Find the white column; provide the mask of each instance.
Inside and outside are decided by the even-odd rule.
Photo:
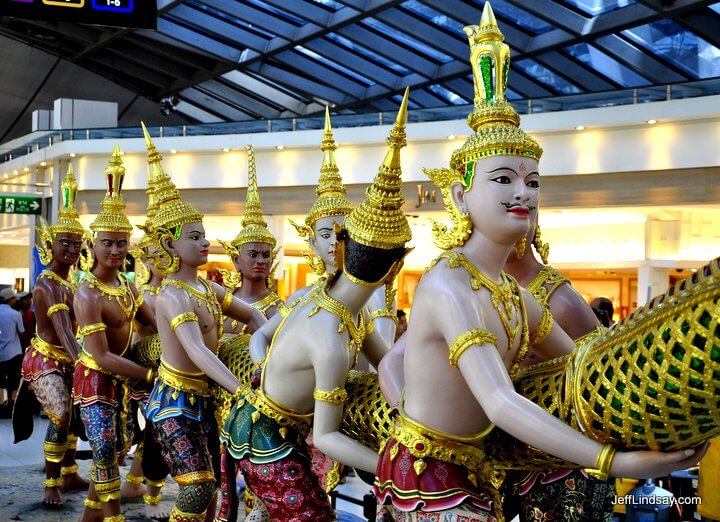
[[[653,298],[666,292],[669,286],[669,269],[664,267],[657,267],[653,266],[651,261],[646,261],[638,269],[637,303],[639,308]]]

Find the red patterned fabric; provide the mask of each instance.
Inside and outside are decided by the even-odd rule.
[[[56,373],[63,374],[67,367],[62,363],[51,357],[46,356],[39,352],[31,345],[25,353],[22,364],[22,375],[23,379],[29,382],[35,381],[39,378],[52,373]]]
[[[467,502],[484,510],[492,511],[492,498],[472,484],[468,477],[469,470],[464,467],[429,457],[423,459],[427,466],[419,476],[414,469],[414,464],[418,459],[404,446],[391,437],[380,455],[373,491],[381,503],[391,500],[394,507],[402,511],[441,511],[450,509]],[[398,449],[395,458],[391,459],[391,451],[396,445]]]
[[[252,464],[247,457],[240,460],[240,467],[250,490],[265,504],[271,520],[287,522],[331,522],[336,520],[335,516],[327,495],[320,486],[317,476],[312,472],[309,458],[294,451],[290,455],[277,461],[263,464]]]
[[[87,368],[81,361],[76,365],[73,377],[73,396],[74,404],[82,406],[88,406],[98,402],[107,404],[113,407],[117,407],[122,397],[121,381],[115,377],[97,370]]]

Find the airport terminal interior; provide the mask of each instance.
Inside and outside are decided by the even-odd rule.
[[[697,405],[676,408],[695,435],[652,445],[650,420],[620,445],[612,428],[627,410],[609,406],[594,419],[602,436],[591,436],[579,405],[565,423],[611,450],[703,448],[703,460],[651,479],[604,478],[613,490],[603,509],[586,507],[591,495],[549,507],[547,496],[564,498],[575,474],[552,479],[558,467],[535,466],[523,487],[506,484],[484,510],[463,481],[464,501],[421,512],[405,491],[347,463],[317,473],[322,486],[336,472],[340,482],[329,495],[336,520],[628,520],[720,520],[720,437],[708,449],[697,445],[720,435],[720,85],[720,2],[709,0],[489,0],[427,0],[0,0],[0,315],[0,388],[0,491],[0,520],[214,520],[230,520],[220,501],[201,513],[176,500],[188,486],[169,472],[161,504],[128,493],[126,475],[140,474],[140,489],[154,485],[134,463],[141,461],[135,445],[121,467],[120,509],[102,495],[96,446],[80,437],[77,453],[80,475],[98,490],[57,493],[49,472],[48,440],[55,421],[27,369],[35,332],[79,325],[87,340],[107,334],[106,353],[113,327],[105,317],[87,327],[78,312],[83,280],[102,264],[91,244],[101,233],[127,230],[99,227],[113,211],[131,224],[127,258],[116,270],[142,292],[154,254],[181,237],[159,226],[163,205],[183,216],[153,184],[163,174],[202,221],[208,246],[196,274],[231,293],[247,282],[232,260],[242,254],[241,231],[256,244],[272,244],[266,286],[284,318],[278,333],[309,299],[289,304],[308,288],[331,288],[346,268],[327,278],[312,247],[320,238],[309,218],[322,199],[323,175],[339,173],[341,190],[355,208],[371,209],[362,222],[341,216],[328,228],[348,250],[360,231],[391,214],[409,226],[409,242],[379,226],[366,248],[408,247],[407,255],[371,284],[391,288],[380,309],[366,319],[392,319],[386,351],[403,344],[408,412],[419,411],[411,395],[413,324],[445,322],[441,305],[428,316],[422,279],[460,247],[452,228],[464,218],[479,236],[476,211],[449,211],[461,185],[471,195],[473,165],[493,158],[522,157],[521,171],[537,160],[536,206],[528,205],[533,236],[522,248],[574,290],[572,308],[585,307],[603,331],[584,344],[580,338],[567,367],[603,347],[620,374],[628,365],[639,368],[637,401],[616,377],[591,393],[640,404],[669,427],[676,412],[669,399],[657,407],[655,382]],[[68,209],[69,194],[85,244],[68,277],[80,277],[70,322],[49,319],[66,304],[52,305],[41,279],[57,254],[47,248],[65,229],[53,227]],[[294,518],[254,489],[246,467],[237,476],[237,520],[333,520],[323,510]],[[522,145],[483,145],[450,186],[432,176],[431,168],[457,172],[457,158],[489,137],[481,132],[506,117],[508,111],[520,117],[511,127],[530,136]],[[419,479],[437,468],[406,448],[392,438],[375,449]],[[156,309],[150,333],[158,337],[158,360],[167,360],[166,345],[183,345],[186,318],[163,325]],[[32,331],[22,335],[22,384],[12,385],[11,345],[9,305]],[[29,436],[18,444],[18,388],[36,395]],[[583,383],[578,374],[545,398],[562,411]],[[686,300],[707,303],[673,322],[668,319],[695,285],[707,285]],[[255,368],[271,395],[272,351]],[[230,335],[252,333],[258,325],[228,327],[220,341],[220,360]],[[468,379],[460,349],[447,374]],[[672,364],[669,356],[693,346],[704,353]],[[690,329],[697,336],[685,346],[664,337]],[[510,339],[510,312],[492,301]],[[78,366],[65,372],[68,388],[78,387]],[[486,320],[479,306],[459,296],[456,301]],[[573,463],[583,491],[588,465]],[[282,335],[266,342],[281,357]],[[652,504],[638,499],[665,495],[674,500]],[[74,413],[90,432],[90,413]],[[136,317],[133,342],[146,334]],[[305,404],[320,404],[318,384]],[[495,103],[506,108],[490,116],[482,112]],[[232,306],[216,291],[218,311]],[[184,355],[202,374],[210,375],[193,356]],[[386,401],[405,420],[402,403]],[[266,235],[247,236],[258,222]],[[107,203],[120,192],[123,209]],[[259,497],[271,513],[256,514]],[[349,394],[345,416],[358,404]],[[254,336],[242,346],[251,358]],[[98,354],[87,355],[102,373]],[[524,326],[535,320],[529,305]],[[450,404],[460,420],[465,410]],[[540,146],[541,160],[527,141]],[[360,359],[370,373],[379,368]],[[504,62],[491,53],[510,53]]]

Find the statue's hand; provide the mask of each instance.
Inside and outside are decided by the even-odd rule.
[[[668,475],[673,471],[685,469],[695,466],[702,459],[710,444],[706,442],[694,448],[671,452],[645,451],[618,452],[615,456],[611,469],[611,475],[618,477],[633,478],[653,478]]]

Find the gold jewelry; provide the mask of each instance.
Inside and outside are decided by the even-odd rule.
[[[180,510],[175,506],[174,506],[171,511],[169,519],[169,522],[204,522],[206,517],[206,510],[201,513],[187,513]]]
[[[153,383],[153,378],[154,370],[151,368],[149,368],[145,378],[146,383],[151,384]]]
[[[76,234],[82,237],[87,236],[87,231],[79,221],[79,216],[75,205],[78,188],[74,175],[72,164],[69,164],[65,178],[60,188],[63,199],[62,207],[58,211],[58,217],[56,222],[49,227],[52,239],[53,241],[59,233],[65,233]]]
[[[606,444],[602,448],[598,455],[595,469],[587,469],[585,470],[588,474],[601,481],[606,481],[610,475],[610,471],[614,457],[617,451],[615,447],[610,444]]]
[[[143,482],[143,477],[128,473],[126,476],[126,482],[133,485],[141,485]]]
[[[122,196],[122,187],[125,175],[125,169],[122,162],[119,146],[116,144],[108,166],[105,170],[105,174],[107,178],[107,192],[101,204],[102,210],[100,213],[90,225],[90,229],[96,234],[101,231],[112,232],[118,232],[130,234],[133,230],[133,226],[123,212],[126,206]]]
[[[526,290],[532,294],[538,301],[547,303],[554,292],[560,286],[565,283],[570,283],[567,279],[560,274],[552,267],[548,265],[542,268],[538,274],[534,277],[532,281],[525,286]],[[551,288],[545,288],[547,284]]]
[[[222,301],[220,304],[221,310],[224,314],[227,310],[230,306],[233,300],[233,290],[230,290],[232,289],[226,287],[226,291]]]
[[[457,182],[464,185],[463,175],[455,170],[443,168],[439,169],[427,169],[422,170],[440,190],[445,208],[450,217],[451,225],[450,231],[444,223],[431,219],[433,240],[436,246],[441,249],[446,250],[463,245],[471,235],[473,227],[469,212],[459,210],[453,200],[451,190],[452,183]]]
[[[73,293],[77,290],[77,283],[74,276],[73,277],[74,272],[69,272],[68,280],[63,279],[63,278],[51,270],[49,269],[44,269],[37,278],[45,278],[53,280]]]
[[[116,286],[111,286],[99,280],[92,272],[88,272],[85,277],[86,281],[88,282],[89,288],[96,288],[103,296],[107,297],[108,301],[115,301],[121,309],[128,319],[132,318],[135,314],[137,310],[137,304],[129,282],[124,276],[117,275],[117,280],[119,284]]]
[[[162,493],[158,493],[158,494],[154,496],[149,494],[144,494],[143,497],[144,502],[148,505],[158,505],[162,499]]]
[[[160,488],[164,487],[166,483],[165,479],[158,481],[151,480],[147,478],[145,478],[145,483],[149,486]]]
[[[40,354],[46,357],[54,359],[62,365],[70,365],[73,361],[67,353],[62,345],[53,345],[45,341],[36,335],[31,339],[31,346]]]
[[[68,305],[63,303],[58,303],[60,304],[55,304],[51,306],[47,309],[47,314],[46,314],[48,318],[55,313],[56,313],[63,310],[69,312],[70,310],[69,306]]]
[[[403,247],[413,237],[407,220],[401,209],[405,201],[402,190],[400,151],[406,144],[406,127],[409,89],[406,89],[395,123],[387,140],[389,150],[371,186],[367,189],[365,200],[345,218],[344,227],[353,240],[363,245],[388,250]]]
[[[267,228],[267,223],[263,216],[262,207],[258,191],[258,187],[255,154],[254,148],[250,145],[245,145],[248,152],[248,186],[246,196],[246,204],[245,215],[242,221],[242,229],[231,243],[238,255],[242,246],[247,243],[253,242],[269,244],[273,250],[276,247],[277,241]]]
[[[93,334],[99,332],[104,331],[108,328],[104,323],[96,323],[80,327],[78,331],[78,337],[85,337]]]
[[[535,346],[543,343],[549,337],[554,325],[554,320],[550,308],[546,303],[540,302],[542,310],[542,316],[534,332],[532,332],[530,339],[530,345]]]
[[[43,450],[45,458],[48,462],[58,463],[62,462],[67,447],[67,443],[58,443],[47,441],[43,441]]]
[[[348,349],[351,354],[355,353],[353,366],[356,364],[362,345],[365,335],[365,323],[363,314],[359,314],[358,320],[358,324],[355,323],[351,314],[347,307],[338,301],[329,296],[324,288],[320,288],[318,292],[313,295],[311,301],[318,306],[310,312],[309,318],[320,310],[318,309],[323,309],[336,316],[340,320],[340,324],[338,328],[338,333],[348,331],[349,339]]]
[[[142,284],[139,289],[139,293],[142,298],[143,293],[148,293],[154,296],[158,296],[161,287],[148,284]]]
[[[481,346],[485,344],[491,344],[497,348],[498,342],[496,336],[486,329],[472,329],[458,336],[449,349],[449,359],[451,366],[458,368],[458,362],[460,357],[465,351],[473,346]]]
[[[212,287],[205,279],[199,278],[198,281],[205,287],[205,292],[201,292],[191,285],[181,280],[173,278],[165,278],[161,286],[163,289],[171,285],[186,291],[191,299],[195,298],[199,307],[205,307],[214,318],[216,322],[219,340],[222,336],[223,326],[223,315],[220,304]]]
[[[102,510],[103,508],[102,502],[98,501],[95,501],[88,498],[85,498],[83,502],[85,506],[91,509],[96,510]]]
[[[390,319],[394,322],[396,326],[400,323],[396,313],[392,313],[390,310],[384,309],[378,309],[371,313],[370,316],[369,322],[374,322],[375,319],[380,318],[386,318]]]
[[[48,488],[61,487],[63,482],[62,478],[58,477],[59,478],[53,478],[45,479],[43,482],[44,487]]]
[[[107,516],[103,518],[103,522],[125,522],[126,520],[123,514],[116,514],[118,515]]]
[[[210,392],[208,382],[204,374],[191,375],[173,368],[161,359],[161,362],[158,371],[158,379],[162,388],[166,385],[176,390],[203,397],[210,397]],[[173,393],[173,399],[179,398],[179,393]],[[189,400],[193,404],[193,397]]]
[[[550,247],[548,243],[542,242],[541,237],[541,231],[539,225],[536,225],[535,230],[534,238],[532,243],[538,253],[541,257],[543,264],[547,265],[549,257],[549,251]]]
[[[204,470],[200,471],[195,471],[172,477],[179,486],[185,486],[202,483],[215,483],[215,476],[213,470]]]
[[[75,465],[69,466],[68,467],[62,466],[61,469],[61,476],[63,476],[76,473],[78,470],[78,466],[76,463]]]
[[[525,254],[527,241],[527,237],[523,236],[522,238],[515,242],[515,245],[514,245],[517,258],[522,259],[523,258]]]
[[[338,387],[330,391],[322,390],[315,388],[313,392],[313,398],[316,400],[325,402],[337,405],[343,405],[347,400],[348,396],[347,391],[343,388]]]
[[[174,332],[178,326],[186,322],[199,322],[198,316],[193,312],[185,312],[178,315],[171,320],[170,323],[171,330]]]
[[[340,462],[336,460],[333,460],[333,465],[331,469],[327,474],[326,479],[326,493],[330,494],[329,493],[334,490],[336,486],[340,483],[341,478],[340,473]]]

